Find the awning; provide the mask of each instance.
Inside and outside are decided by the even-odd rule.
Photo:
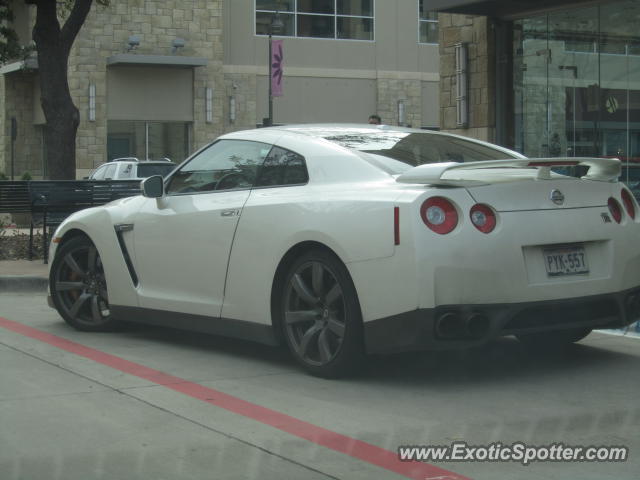
[[[509,18],[520,17],[535,12],[540,12],[548,10],[588,4],[599,3],[594,0],[430,0],[429,5],[429,10],[449,13],[453,13],[490,16],[500,18]]]
[[[190,67],[199,67],[207,65],[207,58],[173,55],[155,55],[133,54],[123,53],[125,54],[117,54],[107,58],[107,65],[136,65],[159,66]]]
[[[37,58],[30,58],[3,65],[0,69],[0,74],[5,74],[22,71],[36,71],[38,68],[38,63]]]

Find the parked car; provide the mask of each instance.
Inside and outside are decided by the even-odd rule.
[[[312,374],[336,378],[360,366],[366,354],[475,346],[500,336],[513,335],[530,345],[564,344],[580,340],[596,328],[625,327],[640,316],[640,220],[638,206],[627,187],[617,181],[621,169],[619,160],[575,158],[533,159],[494,145],[446,133],[371,125],[300,125],[228,133],[195,153],[165,179],[157,175],[141,182],[144,195],[81,211],[68,218],[56,231],[51,251],[50,303],[71,326],[88,331],[110,329],[119,321],[138,321],[287,345],[296,361]],[[576,178],[554,173],[552,168],[578,164],[590,168],[586,177]]]
[[[103,164],[96,168],[87,178],[91,180],[130,180],[141,179],[156,175],[167,176],[176,166],[176,164],[167,159],[154,161],[148,160],[141,161],[134,157],[127,157],[125,158],[119,158]]]

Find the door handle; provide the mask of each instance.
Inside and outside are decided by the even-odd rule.
[[[240,210],[238,209],[230,209],[226,210],[222,210],[219,214],[223,217],[229,217],[238,216],[240,212]]]

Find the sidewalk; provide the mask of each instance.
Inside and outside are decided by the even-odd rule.
[[[43,263],[43,259],[31,260],[6,260],[0,261],[0,292],[4,292],[9,291],[13,292],[22,291],[46,291],[48,280],[48,269],[49,265]]]

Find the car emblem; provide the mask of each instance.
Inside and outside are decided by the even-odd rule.
[[[563,194],[558,190],[552,190],[550,195],[550,199],[554,204],[558,205],[562,205],[564,202],[565,198]]]

